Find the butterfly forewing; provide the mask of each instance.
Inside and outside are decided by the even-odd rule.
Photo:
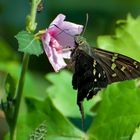
[[[108,83],[116,82],[126,80],[128,80],[140,77],[140,63],[137,61],[133,59],[126,56],[120,54],[107,51],[100,49],[95,49],[93,50],[96,55],[99,58],[98,61],[105,71],[108,78]]]

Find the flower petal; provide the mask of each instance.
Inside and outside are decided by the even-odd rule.
[[[63,24],[60,25],[60,26],[62,30],[66,30],[67,33],[69,33],[71,35],[75,36],[75,35],[79,35],[83,31],[83,26],[82,25],[76,24],[75,23],[71,23],[71,22],[64,21]],[[67,29],[67,30],[66,29]]]
[[[78,24],[73,23],[65,21],[64,22],[65,18],[65,15],[61,14],[60,13],[50,25],[48,30],[61,45],[64,48],[69,46],[70,47],[75,47],[75,43],[74,36],[80,34],[83,30],[83,26]]]
[[[42,36],[42,40],[45,52],[48,57],[48,58],[54,69],[57,72],[61,69],[65,67],[66,65],[66,64],[63,58],[70,58],[71,51],[70,50],[72,49],[66,49],[69,48],[74,48],[75,46],[75,42],[74,37],[82,32],[84,26],[80,25],[66,21],[64,21],[65,19],[65,15],[61,14],[59,14],[53,21],[50,25],[48,29],[47,29],[45,34],[43,35]]]
[[[58,14],[60,15],[56,15],[58,16],[51,22],[50,27],[56,25],[59,27],[63,22],[64,21],[66,16],[62,14]]]
[[[42,40],[45,52],[48,57],[49,60],[53,67],[56,72],[58,72],[58,71],[66,66],[66,64],[63,59],[62,54],[63,53],[58,53],[56,50],[56,46],[57,48],[59,44],[55,39],[55,43],[53,44],[53,48],[51,45],[50,47],[51,36],[48,34],[46,34],[42,36]],[[57,45],[55,46],[54,46],[56,43]]]

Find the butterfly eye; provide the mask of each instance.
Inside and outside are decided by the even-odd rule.
[[[79,39],[77,39],[76,43],[79,45],[81,45],[85,42],[83,40]]]
[[[79,45],[81,45],[85,42],[81,40],[80,40],[79,43]]]
[[[81,36],[75,36],[75,41],[77,45],[78,46],[83,44],[84,42]]]

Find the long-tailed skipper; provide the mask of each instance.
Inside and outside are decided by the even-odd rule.
[[[74,71],[73,75],[72,80],[73,89],[78,90],[77,97],[77,103],[81,112],[82,116],[82,123],[84,120],[84,111],[82,105],[82,103],[85,98],[88,100],[92,98],[99,91],[103,88],[107,87],[107,85],[112,83],[121,81],[134,79],[140,77],[140,63],[137,61],[129,57],[113,52],[108,51],[93,47],[90,46],[86,40],[82,35],[78,35],[74,37],[75,41],[75,47],[72,51],[71,56],[71,61]],[[60,35],[63,32],[68,33],[63,30],[62,31],[56,24],[55,26],[61,30]],[[85,30],[85,27],[82,33],[83,34]],[[87,21],[85,26],[86,28],[87,23]],[[72,48],[67,48],[70,49]]]
[[[82,120],[84,120],[84,113],[82,105],[82,103],[85,98],[88,100],[92,98],[99,91],[103,88],[107,87],[107,85],[112,83],[115,82],[121,81],[128,80],[140,77],[140,63],[137,61],[129,57],[117,53],[104,50],[98,48],[94,48],[90,47],[90,46],[84,37],[80,36],[75,36],[75,41],[76,47],[72,52],[71,56],[71,60],[74,64],[74,72],[72,80],[73,89],[78,90],[77,97],[77,103],[80,109],[82,116]]]

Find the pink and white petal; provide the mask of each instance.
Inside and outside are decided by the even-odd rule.
[[[42,40],[45,52],[51,64],[56,72],[58,72],[58,71],[66,66],[66,64],[63,59],[62,52],[58,49],[62,49],[61,48],[57,41],[51,36],[47,33],[48,34],[46,34],[42,36]],[[52,40],[52,46],[50,46],[51,42]]]
[[[67,65],[65,62],[63,58],[67,58],[68,60],[70,57],[71,53],[70,49],[66,49],[69,48],[75,47],[75,42],[74,37],[79,34],[83,31],[83,27],[84,26],[80,25],[66,21],[64,21],[65,19],[65,15],[61,14],[59,14],[53,21],[50,25],[48,29],[47,29],[45,34],[43,35],[42,36],[42,40],[45,52],[48,57],[48,58],[54,69],[57,72],[61,69],[65,67]]]
[[[56,39],[63,48],[68,47],[68,46],[71,47],[75,47],[75,43],[74,36],[81,33],[83,29],[83,27],[84,26],[73,23],[65,21],[64,22],[65,18],[65,15],[61,14],[60,13],[50,25],[48,29],[48,33]]]
[[[71,35],[79,35],[83,30],[83,26],[78,24],[73,23],[65,21],[59,26],[62,30],[65,30],[65,32]]]
[[[55,38],[59,43],[59,45],[60,43],[63,48],[70,47],[75,47],[75,43],[74,36],[69,35],[71,34],[66,34],[65,32],[61,32],[58,36],[55,36]]]
[[[72,58],[71,57],[71,51],[67,51],[62,53],[63,58],[68,59]]]
[[[60,15],[56,15],[58,16],[51,22],[50,27],[56,25],[59,27],[64,21],[66,17],[66,16],[62,14],[58,14]]]
[[[52,36],[50,41],[50,45],[51,47],[56,49],[57,53],[61,53],[62,55],[62,47],[58,41]]]
[[[41,39],[43,43],[43,46],[48,57],[50,57],[51,53],[50,45],[49,45],[51,38],[51,37],[48,33],[44,33],[46,34],[42,35]]]
[[[64,22],[65,16],[66,15],[60,14],[52,21],[52,22],[49,27],[48,29],[48,33],[49,33],[53,36],[55,36],[59,34],[61,31],[62,33],[61,27],[59,30],[59,26]],[[55,27],[55,25],[56,25],[56,26]]]
[[[54,36],[57,41],[58,39],[58,41],[61,45],[62,46],[64,47],[62,48],[69,47],[75,47],[75,43],[74,36],[81,33],[83,30],[83,26],[81,25],[76,24],[68,22],[65,22],[65,21],[58,27],[60,27],[60,31],[58,31],[58,33]]]
[[[57,53],[55,49],[56,48],[50,48],[52,49],[51,54],[50,58],[49,56],[48,58],[50,62],[52,65],[52,66],[57,73],[59,71],[66,66],[66,64],[63,59],[62,54]]]
[[[55,26],[51,26],[53,27],[48,28],[47,32],[52,36],[57,36],[58,33],[59,35],[60,30],[61,29],[59,29]]]

